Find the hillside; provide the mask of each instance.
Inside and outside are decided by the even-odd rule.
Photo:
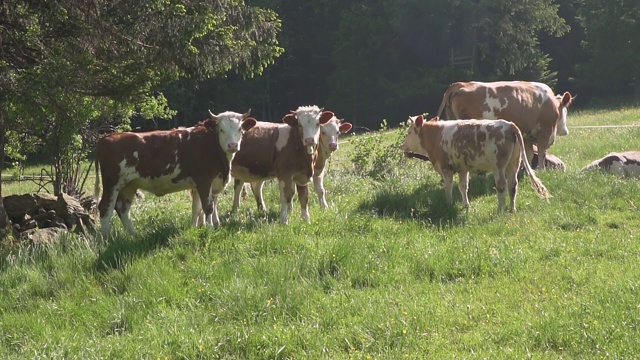
[[[223,225],[218,230],[189,228],[191,206],[187,192],[158,197],[148,195],[131,209],[139,236],[128,236],[117,218],[112,219],[116,236],[110,241],[69,237],[62,244],[46,248],[23,247],[1,252],[0,267],[0,358],[47,358],[242,359],[559,358],[635,357],[640,351],[639,335],[640,273],[640,181],[598,173],[580,173],[581,167],[611,151],[640,150],[640,107],[611,110],[569,112],[569,136],[560,138],[549,151],[567,163],[567,173],[550,170],[537,174],[554,197],[548,202],[539,199],[525,180],[520,182],[517,213],[496,214],[497,200],[491,178],[473,177],[469,188],[472,209],[466,213],[454,188],[454,206],[447,207],[440,181],[428,162],[403,158],[397,147],[400,129],[346,137],[331,161],[325,181],[330,209],[321,209],[315,196],[311,201],[311,225],[301,222],[296,200],[289,227],[278,225],[278,186],[272,181],[264,188],[268,213],[258,213],[252,198],[244,199],[239,215],[230,215],[232,195],[229,187],[219,206]],[[6,183],[4,195],[26,190]]]

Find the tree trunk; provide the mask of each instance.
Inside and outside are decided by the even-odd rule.
[[[2,195],[3,195],[2,188],[2,179],[0,176],[0,242],[3,242],[7,237],[12,235],[12,229],[11,224],[4,206]],[[5,109],[0,106],[0,174],[4,168],[4,156],[5,140],[6,128],[5,124],[6,120],[6,116]]]

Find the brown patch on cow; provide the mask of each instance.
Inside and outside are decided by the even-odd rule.
[[[231,175],[247,182],[262,180],[278,177],[290,177],[292,173],[301,173],[309,179],[313,174],[313,162],[315,154],[309,155],[302,141],[302,127],[298,126],[292,127],[287,125],[261,122],[250,131],[252,132],[245,133],[240,150],[236,153],[232,162]],[[279,127],[289,131],[287,141],[281,150],[277,150],[276,145],[281,134]]]
[[[467,167],[469,167],[476,162],[476,159],[484,153],[486,135],[479,126],[468,124],[460,124],[452,136],[452,141],[451,146],[461,157]],[[484,139],[481,141],[478,139]]]

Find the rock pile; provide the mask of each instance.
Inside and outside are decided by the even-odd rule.
[[[47,194],[25,194],[21,195],[11,195],[3,198],[4,206],[15,231],[19,234],[19,238],[30,239],[35,243],[47,243],[55,240],[60,234],[68,231],[81,234],[91,234],[95,229],[95,221],[91,214],[95,209],[95,201],[91,198],[86,198],[80,201],[66,194],[58,196]]]

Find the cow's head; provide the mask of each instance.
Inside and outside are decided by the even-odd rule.
[[[556,135],[561,136],[565,136],[569,134],[569,131],[567,127],[567,109],[571,104],[575,97],[574,97],[568,92],[566,92],[562,95],[559,94],[555,96],[558,101],[559,118],[557,124],[556,131]]]
[[[337,151],[338,147],[338,139],[340,134],[349,132],[353,125],[347,122],[343,122],[343,119],[339,119],[334,116],[330,120],[320,127],[320,131],[319,146],[329,152]]]
[[[424,123],[424,118],[422,114],[417,116],[409,117],[408,124],[408,132],[407,136],[404,141],[401,145],[401,149],[406,153],[423,153],[419,135],[420,129]]]
[[[302,106],[283,117],[283,122],[284,122],[293,127],[299,126],[301,129],[302,142],[307,149],[307,154],[313,154],[319,141],[320,131],[320,125],[327,123],[334,115],[334,113],[330,111],[324,111],[316,106]]]
[[[229,111],[216,115],[209,111],[210,119],[216,127],[220,145],[225,152],[233,154],[239,150],[243,132],[250,130],[254,125],[255,127],[257,121],[255,118],[249,117],[250,110],[243,114]]]

